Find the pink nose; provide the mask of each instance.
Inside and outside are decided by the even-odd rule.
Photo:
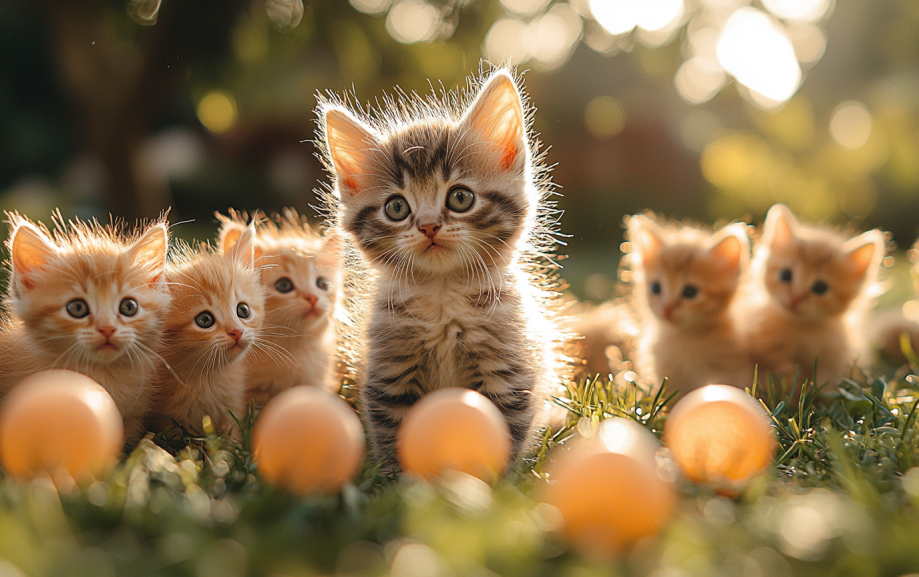
[[[227,329],[227,334],[233,338],[238,342],[241,338],[242,332],[240,329]]]
[[[315,306],[316,302],[318,301],[318,297],[312,294],[309,294],[304,297],[312,306]]]
[[[424,225],[419,225],[419,230],[423,232],[427,237],[433,239],[441,228],[441,225],[433,224],[426,224]]]
[[[665,318],[669,320],[670,319],[671,319],[673,315],[674,309],[673,305],[665,305],[663,310]]]
[[[107,340],[111,338],[114,334],[116,332],[116,328],[111,326],[105,326],[101,327],[97,327],[98,332],[104,336]]]

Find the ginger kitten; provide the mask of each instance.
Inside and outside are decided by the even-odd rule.
[[[163,327],[170,300],[165,280],[168,231],[164,220],[153,223],[141,234],[125,233],[121,227],[74,221],[66,224],[56,215],[57,226],[54,232],[17,214],[9,214],[12,233],[6,244],[10,252],[11,275],[6,304],[12,314],[11,319],[3,323],[0,341],[0,398],[23,378],[38,371],[55,368],[78,371],[100,383],[113,398],[123,418],[128,445],[134,443],[144,434],[143,421],[149,409],[152,386],[159,365]]]
[[[255,242],[255,260],[266,295],[263,336],[246,358],[248,380],[246,396],[262,406],[271,398],[280,392],[296,385],[316,386],[330,390],[337,389],[338,381],[334,369],[336,354],[336,335],[333,320],[341,282],[341,272],[337,251],[328,241],[313,232],[306,221],[290,209],[272,220],[264,219],[259,222]],[[216,215],[220,222],[218,247],[227,253],[246,229],[246,216],[230,211],[230,217]]]
[[[683,394],[710,383],[728,384],[739,387],[752,384],[753,371],[743,348],[733,314],[735,298],[749,260],[749,243],[744,223],[732,224],[713,234],[689,226],[663,227],[647,216],[637,215],[629,219],[628,226],[634,283],[633,301],[641,319],[642,329],[637,352],[637,362],[640,375],[658,380],[668,378],[668,387]]]
[[[246,412],[245,389],[246,385],[245,358],[257,341],[264,321],[264,294],[254,264],[254,230],[248,227],[229,251],[221,256],[204,244],[198,252],[184,246],[166,272],[173,298],[164,329],[165,341],[164,358],[168,365],[161,368],[157,380],[151,429],[158,432],[168,429],[176,422],[194,435],[203,435],[203,417],[209,416],[216,431],[238,436],[239,432],[228,410],[241,419]]]
[[[753,289],[747,333],[752,357],[760,368],[760,375],[769,370],[779,377],[793,378],[797,367],[804,378],[813,378],[818,386],[828,382],[834,387],[842,377],[848,375],[854,361],[866,362],[868,353],[865,338],[864,313],[876,287],[877,276],[886,248],[885,236],[880,230],[873,230],[850,239],[827,229],[800,224],[788,207],[777,203],[767,213],[763,235],[754,260]],[[818,374],[812,375],[816,360]]]
[[[551,182],[526,133],[530,111],[509,72],[497,70],[464,95],[427,99],[405,97],[372,117],[350,111],[339,101],[321,103],[321,133],[327,165],[334,177],[335,189],[328,197],[330,230],[341,237],[347,252],[349,303],[357,303],[349,314],[360,323],[356,369],[360,407],[376,460],[393,461],[397,431],[407,410],[426,393],[448,386],[475,389],[495,403],[509,423],[515,457],[528,447],[544,417],[544,400],[561,375],[560,334],[553,320],[549,252],[552,243]]]

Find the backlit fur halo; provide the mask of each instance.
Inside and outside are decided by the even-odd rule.
[[[359,349],[363,346],[361,320],[369,318],[369,300],[376,275],[344,231],[340,219],[341,200],[338,195],[336,173],[327,142],[325,119],[327,111],[339,109],[356,118],[382,140],[419,126],[443,127],[457,124],[485,86],[498,74],[506,74],[514,81],[522,106],[529,190],[535,210],[535,218],[517,245],[517,261],[528,282],[532,294],[547,320],[553,321],[561,315],[564,303],[560,292],[568,286],[559,278],[560,258],[555,255],[557,247],[564,244],[559,225],[562,212],[557,208],[558,186],[553,182],[539,135],[532,130],[535,109],[522,85],[522,79],[515,69],[483,63],[478,73],[467,76],[465,86],[450,90],[430,84],[430,94],[422,96],[414,92],[408,93],[397,87],[393,94],[385,94],[375,105],[368,103],[362,106],[353,92],[317,94],[316,123],[316,154],[330,178],[320,183],[321,188],[314,190],[321,203],[319,209],[325,220],[326,236],[340,247],[342,263],[347,273],[344,284],[344,293],[348,317],[355,320],[342,329],[340,355],[348,364],[347,376],[353,378],[364,352]],[[572,363],[574,334],[559,329],[555,343],[562,357]],[[571,375],[562,375],[567,380]]]
[[[258,210],[250,213],[229,208],[226,215],[216,211],[215,216],[220,224],[218,235],[218,248],[224,246],[227,234],[232,232],[236,237],[251,224],[255,224],[257,253],[266,249],[283,248],[297,252],[309,257],[320,255],[322,247],[329,241],[310,225],[307,217],[290,208],[283,209],[281,213],[274,213],[270,215]]]

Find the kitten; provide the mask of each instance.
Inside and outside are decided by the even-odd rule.
[[[744,223],[731,224],[713,235],[688,226],[662,227],[646,216],[639,215],[629,218],[628,227],[635,287],[634,302],[644,328],[637,349],[638,373],[657,380],[668,379],[668,388],[685,393],[710,383],[728,384],[740,387],[752,384],[753,372],[742,346],[733,316],[735,297],[749,260],[749,243]]]
[[[397,430],[405,414],[418,399],[432,390],[456,386],[474,389],[493,401],[508,420],[515,456],[530,446],[536,428],[542,424],[546,395],[559,381],[561,356],[557,348],[563,339],[551,316],[556,299],[547,276],[555,217],[547,200],[552,185],[527,136],[528,111],[511,75],[500,69],[484,80],[474,98],[446,96],[447,103],[416,98],[392,103],[375,118],[355,114],[336,102],[323,102],[320,110],[327,165],[335,179],[335,193],[328,196],[330,229],[360,255],[348,252],[348,303],[357,303],[351,317],[363,322],[356,370],[360,407],[376,459],[392,462]]]
[[[877,276],[885,251],[885,236],[880,230],[873,230],[848,240],[833,231],[799,224],[787,206],[777,204],[769,210],[764,226],[764,232],[754,260],[754,282],[747,334],[753,359],[760,367],[760,374],[770,370],[778,377],[794,378],[796,367],[803,378],[814,378],[817,385],[829,382],[834,387],[842,377],[848,375],[854,361],[868,362],[864,320],[864,313],[877,286]],[[818,374],[812,375],[816,360]]]
[[[333,322],[341,281],[341,272],[336,249],[329,242],[312,232],[307,222],[291,209],[273,220],[262,219],[258,226],[255,244],[255,256],[261,282],[266,292],[263,340],[254,342],[254,348],[246,357],[248,379],[246,396],[262,406],[277,393],[296,385],[316,386],[336,391],[338,383],[335,371],[336,333]],[[220,223],[218,247],[227,253],[246,229],[246,217],[231,210],[229,218],[217,214]]]
[[[7,244],[11,257],[11,276],[6,304],[13,316],[4,322],[0,337],[0,398],[25,376],[41,370],[56,368],[78,371],[100,383],[113,398],[124,420],[126,438],[129,445],[136,443],[144,432],[143,421],[149,407],[152,384],[159,362],[163,327],[170,300],[165,280],[168,231],[164,220],[153,223],[141,235],[125,234],[121,228],[77,221],[66,224],[56,214],[57,229],[53,232],[17,214],[9,214],[12,232]]]
[[[204,244],[198,252],[184,246],[166,272],[173,298],[164,329],[166,346],[163,355],[167,364],[159,372],[155,394],[151,430],[160,432],[170,428],[174,421],[194,435],[203,435],[203,417],[209,416],[217,433],[230,433],[237,438],[240,433],[228,411],[241,419],[245,414],[245,358],[257,340],[264,321],[265,297],[254,264],[254,230],[250,227],[242,233],[234,246],[221,256]]]

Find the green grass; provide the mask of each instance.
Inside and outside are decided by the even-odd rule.
[[[918,389],[910,365],[891,370],[892,378],[869,376],[845,383],[836,393],[822,394],[808,383],[798,388],[775,386],[761,399],[774,418],[779,446],[774,466],[735,500],[683,482],[678,514],[658,539],[639,543],[631,553],[610,564],[579,557],[556,538],[557,513],[537,500],[548,457],[558,444],[612,416],[632,418],[659,436],[672,398],[662,391],[652,396],[633,383],[618,385],[595,379],[570,388],[558,401],[569,409],[569,425],[546,433],[540,445],[494,488],[459,474],[433,486],[406,478],[390,480],[368,462],[358,479],[337,497],[296,498],[261,482],[247,447],[255,410],[239,421],[245,433],[241,445],[212,434],[204,438],[184,438],[166,450],[148,438],[100,481],[59,494],[49,480],[23,483],[0,478],[0,559],[0,575],[17,575],[12,565],[26,575],[201,575],[483,576],[698,575],[899,575],[919,571],[919,442],[917,435]],[[796,405],[779,400],[798,397]]]

